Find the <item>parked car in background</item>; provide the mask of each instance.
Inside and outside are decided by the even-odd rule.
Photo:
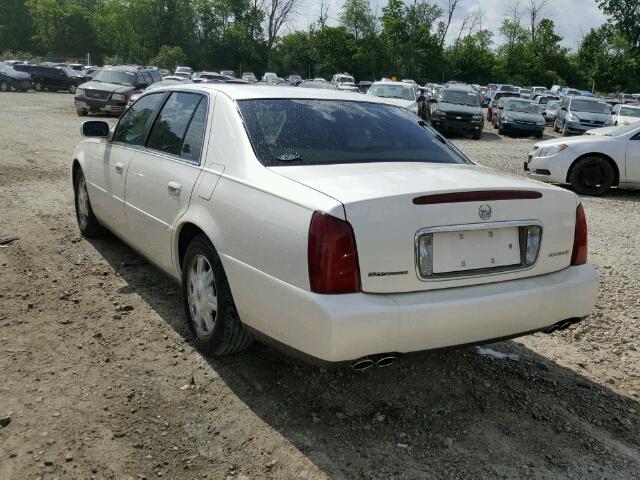
[[[357,85],[354,83],[346,82],[342,82],[344,83],[336,84],[336,88],[337,90],[354,92],[355,93],[359,93],[359,89]]]
[[[298,88],[313,88],[331,90],[337,90],[337,86],[330,83],[326,81],[304,80],[301,84],[299,84]]]
[[[220,74],[231,78],[236,78],[237,76],[235,71],[231,70],[222,70],[221,69]]]
[[[165,77],[162,77],[163,80],[171,80],[180,81],[184,82],[189,83],[192,81],[191,79],[184,76],[173,75],[169,75]]]
[[[292,86],[298,86],[303,80],[301,76],[296,74],[291,74],[287,79],[287,83]]]
[[[132,94],[129,98],[126,108],[128,108],[136,102],[140,97],[154,89],[176,85],[182,85],[186,83],[192,83],[186,80],[181,77],[177,77],[174,79],[165,78],[158,82],[152,84],[147,87],[142,91]]]
[[[346,83],[355,84],[355,80],[353,76],[347,73],[338,73],[334,75],[333,76],[331,82],[332,84],[339,85],[343,83]]]
[[[213,72],[202,71],[204,72],[198,72],[193,74],[191,80],[195,82],[225,81],[234,78],[221,73]]]
[[[578,322],[592,311],[598,291],[597,273],[587,261],[587,224],[579,198],[568,190],[496,172],[476,164],[406,110],[382,98],[300,88],[189,84],[155,90],[143,96],[121,117],[112,133],[105,121],[84,122],[85,140],[74,149],[71,164],[77,221],[82,236],[98,237],[106,226],[180,284],[186,321],[196,347],[214,356],[242,351],[255,339],[275,345],[312,363],[348,364],[357,369],[393,363],[398,354],[508,338],[536,331],[553,331]]]
[[[580,92],[579,90],[567,87],[564,87],[560,89],[559,94],[560,97],[567,96],[580,96]]]
[[[267,84],[268,85],[277,85],[278,81],[278,77],[276,73],[272,72],[265,72],[262,78],[262,82]]]
[[[611,117],[611,111],[607,103],[602,100],[593,97],[571,96],[565,96],[562,100],[560,107],[557,111],[554,126],[554,131],[560,132],[565,136],[572,134],[581,134],[590,129],[606,126],[613,125],[613,121]]]
[[[602,134],[593,135],[589,134],[581,137],[567,138],[549,140],[536,144],[529,154],[525,167],[525,174],[529,177],[540,181],[563,184],[570,184],[577,193],[588,195],[602,195],[614,186],[621,188],[640,188],[640,122],[629,125],[598,129]]]
[[[17,91],[26,91],[32,88],[31,77],[29,73],[18,71],[6,64],[0,63],[0,92]]]
[[[84,116],[90,113],[95,113],[119,115],[123,112],[131,96],[135,93],[139,93],[150,85],[162,80],[159,71],[155,69],[146,69],[136,66],[124,65],[122,66],[108,67],[102,68],[92,81],[83,84],[76,90],[75,101],[76,111],[79,116]]]
[[[181,76],[186,78],[190,78],[193,73],[193,69],[191,67],[183,66],[178,66],[174,71],[174,75]]]
[[[494,94],[490,103],[487,110],[487,120],[492,123],[494,114],[496,112],[497,108],[498,101],[502,98],[520,98],[520,94],[512,91],[501,91]]]
[[[431,100],[430,115],[429,115],[432,126],[438,130],[444,132],[471,134],[475,140],[481,139],[484,123],[484,117],[482,111],[479,94],[472,89],[464,86],[450,86],[442,89],[437,98]]]
[[[518,98],[503,98],[499,100],[497,112],[494,116],[493,123],[494,127],[498,129],[499,133],[503,134],[507,132],[518,133],[532,134],[539,138],[542,138],[545,126],[545,121],[539,108],[539,106],[530,100]]]
[[[620,126],[624,125],[628,125],[640,121],[640,106],[636,105],[623,104],[619,104],[614,107],[611,113],[613,125]]]
[[[321,77],[314,77],[313,80],[315,82],[327,82],[327,80],[325,78]]]
[[[638,100],[634,95],[630,94],[621,94],[616,97],[619,103],[627,103],[631,102],[634,103],[638,101]]]
[[[357,85],[359,92],[363,94],[366,94],[373,83],[374,82],[366,81],[360,81]]]
[[[159,72],[160,74],[163,78],[168,76],[172,74],[171,73],[170,70],[166,69],[159,69]]]
[[[522,88],[524,89],[520,89],[520,94],[521,98],[527,99],[531,99],[533,93],[532,90]]]
[[[257,82],[257,78],[253,72],[246,72],[242,74],[242,79],[250,83],[255,83]]]
[[[34,64],[15,64],[14,69],[31,75],[31,81],[35,90],[39,92],[47,90],[58,91],[66,91],[70,93],[75,93],[78,86],[84,82],[86,78],[75,74],[77,72],[70,73],[68,67],[65,68],[56,66]]]
[[[419,117],[424,112],[426,101],[425,97],[419,97],[416,91],[411,84],[407,84],[402,82],[373,82],[366,95],[388,99],[395,104],[404,107]]]
[[[561,101],[559,100],[551,100],[547,104],[543,106],[541,104],[541,109],[544,117],[547,124],[554,124],[557,115],[557,111],[560,107]]]
[[[542,86],[532,86],[531,89],[534,95],[537,94],[543,93],[548,91],[546,87]]]

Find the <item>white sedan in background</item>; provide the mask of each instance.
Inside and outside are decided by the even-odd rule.
[[[420,95],[414,85],[406,82],[381,81],[372,83],[367,95],[387,99],[392,103],[405,108],[418,116],[420,113],[420,108],[419,101],[424,101],[424,99],[420,99]]]
[[[315,362],[349,362],[357,369],[391,364],[399,353],[489,341],[542,330],[549,332],[566,328],[591,312],[598,290],[595,270],[587,262],[587,225],[578,196],[561,188],[503,174],[477,165],[412,114],[384,99],[329,90],[208,84],[184,84],[147,92],[122,116],[112,132],[103,121],[84,122],[83,133],[89,137],[78,145],[71,159],[78,225],[84,236],[97,236],[106,227],[181,284],[186,318],[199,347],[214,356],[238,352],[256,338]]]
[[[640,106],[631,105],[625,104],[619,104],[615,105],[611,113],[612,117],[613,124],[616,126],[620,126],[629,125],[640,121]]]
[[[537,143],[530,152],[524,166],[525,174],[530,178],[546,182],[571,185],[576,192],[587,195],[603,195],[613,186],[624,188],[640,188],[640,123],[619,127],[609,127],[593,130],[587,135],[581,137],[553,139]]]

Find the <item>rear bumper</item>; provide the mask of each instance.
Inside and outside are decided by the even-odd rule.
[[[309,357],[326,362],[343,362],[374,354],[390,352],[406,353],[482,342],[489,339],[516,336],[548,327],[562,320],[585,317],[592,311],[598,291],[598,278],[592,266],[588,265],[567,268],[555,273],[523,279],[476,286],[400,294],[377,294],[319,295],[283,282],[225,256],[221,255],[240,317],[253,330]]]

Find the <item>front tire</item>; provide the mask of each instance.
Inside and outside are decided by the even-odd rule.
[[[34,89],[38,92],[42,92],[43,91],[43,87],[41,83],[40,82],[36,82],[34,85]]]
[[[196,347],[212,356],[221,356],[239,352],[247,348],[252,343],[252,338],[242,325],[237,312],[225,272],[217,252],[206,236],[198,235],[191,242],[187,248],[182,265],[182,284],[183,302],[188,325],[195,338]]]
[[[74,94],[76,93],[77,87],[75,85],[71,85],[68,90],[70,92],[68,93]]]
[[[0,83],[0,91],[5,92],[7,92],[9,89],[7,82],[3,82],[5,81],[1,82]]]
[[[570,182],[575,192],[584,195],[598,196],[607,192],[613,184],[615,180],[615,173],[609,162],[602,157],[587,157],[581,160],[572,168],[570,176]]]
[[[81,170],[78,170],[74,177],[74,190],[76,217],[79,229],[82,235],[86,237],[93,238],[101,236],[103,232],[103,228],[94,213],[90,201],[87,189],[85,178]]]
[[[80,116],[87,116],[88,114],[87,110],[81,109],[77,109],[77,115]]]

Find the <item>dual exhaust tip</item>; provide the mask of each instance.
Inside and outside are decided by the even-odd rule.
[[[568,319],[560,321],[544,330],[544,333],[549,334],[557,331],[561,331],[565,330],[575,324],[576,324],[582,320],[581,318],[571,318],[573,319]]]
[[[393,354],[382,354],[378,355],[370,356],[362,358],[354,362],[351,366],[352,369],[356,371],[364,371],[370,368],[375,367],[381,368],[388,367],[392,365],[396,362],[397,356]]]

